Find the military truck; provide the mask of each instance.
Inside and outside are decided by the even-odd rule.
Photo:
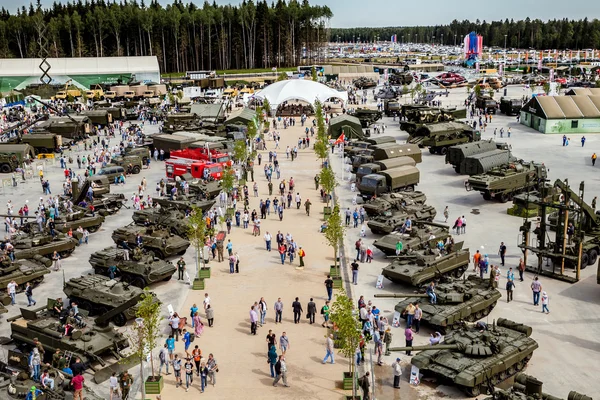
[[[8,258],[0,261],[0,291],[5,291],[9,282],[14,281],[19,285],[17,289],[20,291],[25,289],[25,284],[29,282],[34,287],[43,281],[44,275],[50,273],[51,260],[40,255],[33,255],[31,258],[18,260],[12,262]]]
[[[386,160],[404,156],[413,158],[417,164],[422,161],[422,154],[419,146],[408,144],[385,143],[380,145],[375,145],[370,148],[368,152],[354,156],[352,159],[352,168],[354,172],[363,164]]]
[[[365,175],[361,180],[358,186],[360,192],[363,199],[369,199],[375,195],[376,196],[386,193],[398,192],[402,190],[413,191],[415,187],[419,182],[420,175],[418,169],[413,166],[404,166],[382,171],[376,174]]]
[[[35,149],[27,143],[17,144],[0,143],[0,173],[8,173],[12,172],[17,168],[23,165],[24,160],[31,160],[35,158]]]
[[[380,215],[389,210],[397,210],[402,207],[425,204],[427,198],[423,192],[417,191],[408,192],[404,191],[405,192],[389,193],[371,199],[363,205],[363,207],[369,217]]]
[[[445,155],[450,147],[458,144],[478,141],[482,138],[479,131],[475,130],[467,124],[459,122],[443,122],[432,124],[424,124],[420,127],[416,129],[415,133],[409,136],[408,143],[417,145],[420,147],[428,147],[431,154],[436,154]]]
[[[521,98],[509,97],[502,97],[500,101],[500,112],[508,116],[513,115],[518,115],[522,107],[523,103]]]
[[[86,116],[90,119],[90,122],[94,125],[107,126],[113,122],[113,115],[106,110],[86,110],[79,113],[79,115]]]
[[[363,139],[363,140],[371,145],[379,145],[387,143],[396,143],[396,139],[394,137],[390,136],[376,136],[378,137],[367,138]]]
[[[512,156],[510,150],[505,150],[497,149],[482,153],[481,153],[467,157],[464,159],[459,168],[459,173],[470,175],[482,174],[494,168],[509,164],[518,160]]]
[[[362,128],[366,128],[382,118],[383,114],[381,111],[363,108],[358,108],[353,112],[347,114],[355,117],[359,119]]]
[[[453,251],[449,254],[441,255],[437,249],[412,250],[398,257],[390,264],[382,269],[382,275],[394,283],[401,283],[408,284],[412,286],[419,286],[423,284],[427,284],[434,279],[438,279],[442,277],[449,276],[460,278],[468,268],[470,259],[469,253],[469,249],[462,249],[463,242],[459,242],[454,245]]]
[[[400,115],[401,110],[401,106],[399,102],[396,100],[385,100],[384,103],[384,114],[388,117],[393,116]]]
[[[492,97],[483,95],[481,96],[476,97],[476,102],[475,104],[476,108],[481,109],[486,113],[490,114],[496,114],[496,111],[498,107],[498,103]]]
[[[478,141],[460,144],[450,147],[446,155],[446,164],[451,164],[457,173],[460,173],[460,166],[464,159],[470,156],[498,149],[510,150],[510,146],[506,143],[498,143],[491,140],[481,140]]]
[[[529,190],[537,190],[547,177],[547,170],[544,164],[540,164],[532,162],[519,161],[514,163],[494,168],[485,173],[471,176],[465,183],[465,187],[468,192],[474,190],[480,192],[485,200],[496,199],[503,203],[507,202],[516,194]]]
[[[87,116],[75,115],[74,116],[64,117],[51,116],[48,120],[42,122],[34,128],[35,130],[57,134],[61,135],[63,138],[74,139],[85,139],[91,132],[91,121]]]
[[[123,253],[128,250],[117,249],[113,247],[109,247],[91,254],[89,261],[93,268],[95,274],[107,276],[110,276],[110,268],[115,266],[114,277],[121,277],[121,282],[125,282],[142,289],[153,283],[170,280],[177,268],[170,262],[157,259],[149,255],[143,255],[140,251],[135,252],[130,260],[124,260]]]
[[[124,156],[137,156],[142,158],[142,163],[145,165],[150,154],[148,147],[140,146],[130,147],[132,146],[128,146],[124,148],[123,153]]]
[[[412,229],[407,233],[403,234],[397,231],[387,234],[373,242],[373,246],[380,250],[387,256],[396,256],[396,246],[398,241],[402,242],[404,248],[408,248],[416,250],[420,250],[426,248],[435,248],[438,241],[443,240],[444,241],[450,236],[448,226],[428,221],[417,220],[413,222]]]
[[[184,212],[173,209],[169,210],[152,208],[146,208],[146,209],[134,211],[132,218],[137,225],[144,226],[154,226],[167,229],[174,234],[187,239],[189,232],[189,226],[185,218]]]
[[[390,159],[387,160],[377,161],[373,163],[368,163],[360,165],[356,172],[356,177],[359,182],[364,175],[374,174],[390,169],[408,165],[409,166],[416,166],[416,163],[414,159],[409,157],[399,157]]]
[[[115,165],[120,166],[126,169],[127,173],[139,174],[141,172],[143,165],[143,160],[141,156],[135,155],[127,155],[123,156],[118,156],[111,158],[111,165]]]
[[[147,251],[152,251],[158,257],[162,259],[177,255],[183,255],[190,245],[189,241],[171,233],[166,229],[156,229],[152,227],[140,227],[133,225],[130,225],[114,230],[111,237],[118,246],[127,249],[138,247],[136,240],[138,233],[142,240],[142,248]]]
[[[60,135],[49,133],[35,133],[33,134],[22,135],[20,139],[20,143],[25,143],[33,147],[35,154],[54,153],[60,153],[64,145],[67,143],[63,143],[63,139]]]

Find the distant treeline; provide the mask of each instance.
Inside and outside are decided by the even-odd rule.
[[[60,4],[55,1],[50,9],[43,9],[38,0],[37,4],[20,10],[12,15],[3,7],[0,12],[0,58],[16,57],[20,58],[39,57],[41,49],[46,49],[50,57],[157,56],[163,73],[193,70],[260,68],[292,66],[300,64],[304,46],[310,51],[318,48],[320,43],[326,40],[326,22],[333,16],[328,6],[311,6],[307,0],[245,1],[237,6],[228,5],[222,6],[205,2],[201,8],[192,3],[185,4],[180,0],[164,7],[154,0],[148,5],[135,1],[113,2],[97,1]]]
[[[406,27],[362,28],[330,29],[330,41],[352,42],[360,40],[362,42],[374,42],[378,36],[380,41],[389,41],[392,35],[397,35],[397,42],[441,43],[447,45],[460,44],[466,34],[474,31],[483,36],[484,46],[495,46],[503,48],[506,40],[506,46],[510,48],[559,49],[600,49],[600,21],[596,19],[591,20],[585,19],[576,21],[567,19],[544,21],[527,19],[518,21],[510,20],[488,22],[476,20],[475,22],[454,20],[449,25]]]

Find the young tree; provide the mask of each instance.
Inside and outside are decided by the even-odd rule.
[[[341,213],[338,205],[335,205],[333,211],[331,215],[327,221],[328,225],[324,232],[326,240],[330,247],[332,247],[334,251],[334,266],[336,269],[339,268],[337,260],[340,246],[344,237],[344,231],[345,229],[342,223]]]
[[[230,166],[226,166],[223,171],[221,182],[221,186],[223,189],[228,195],[228,197],[231,193],[235,184],[236,176],[234,171]]]
[[[275,81],[280,82],[278,81],[283,81],[287,80],[287,76],[286,72],[281,72],[278,76],[277,80]]]
[[[328,167],[321,169],[320,175],[320,183],[327,195],[327,206],[329,206],[329,197],[333,192],[333,191],[337,185],[335,178],[335,173]]]
[[[240,163],[244,163],[247,157],[247,149],[246,140],[237,140],[234,142],[233,155],[234,159]]]
[[[263,102],[263,108],[268,118],[269,115],[270,117],[271,111],[271,106],[269,100],[265,98]]]
[[[138,325],[137,329],[138,341],[134,343],[135,352],[141,359],[145,358],[146,354],[150,352],[151,374],[150,380],[158,380],[159,377],[155,375],[153,360],[153,349],[157,346],[157,342],[161,334],[160,302],[156,298],[154,294],[147,288],[145,288],[138,303],[138,308],[136,312],[136,317],[141,319],[142,323]]]
[[[331,307],[331,319],[337,328],[336,337],[337,346],[341,349],[342,354],[349,359],[349,372],[353,382],[353,395],[356,396],[355,373],[355,367],[354,356],[361,340],[361,325],[354,313],[353,306],[353,301],[347,295],[343,288],[336,294],[336,298]]]
[[[190,215],[188,218],[188,238],[196,250],[196,279],[200,279],[200,268],[203,267],[204,260],[203,251],[206,239],[207,231],[207,227],[202,210],[198,207],[194,206]]]
[[[480,85],[478,84],[476,84],[473,89],[474,92],[476,97],[480,97],[482,93],[482,89]]]
[[[318,80],[317,76],[317,72],[315,66],[312,66],[311,71],[312,76],[312,80],[316,82]]]
[[[543,85],[543,90],[546,95],[548,95],[550,92],[550,84],[549,82],[545,82]]]

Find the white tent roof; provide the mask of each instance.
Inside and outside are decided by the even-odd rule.
[[[323,84],[309,80],[294,79],[292,80],[279,81],[269,85],[258,93],[255,93],[255,97],[262,99],[267,99],[274,109],[286,101],[295,100],[300,100],[313,105],[317,98],[321,103],[331,98],[337,98],[346,103],[348,99],[348,94],[344,91],[337,91]]]
[[[159,73],[159,68],[158,61],[156,56],[145,56],[143,57],[95,57],[73,58],[48,58],[47,60],[51,67],[49,72],[50,76],[54,75],[101,74],[136,73]],[[23,59],[15,58],[10,59],[0,59],[0,71],[2,71],[2,76],[41,76],[42,72],[38,67],[42,60],[38,58],[27,58]]]

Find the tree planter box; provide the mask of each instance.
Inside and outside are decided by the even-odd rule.
[[[152,380],[151,382],[150,378],[147,379],[144,384],[145,388],[145,393],[148,394],[160,394],[162,390],[164,385],[163,378],[161,375],[158,380]]]
[[[332,277],[333,283],[333,288],[336,289],[341,289],[343,285],[343,282],[341,277]]]
[[[326,220],[331,216],[332,212],[332,208],[327,206],[324,206],[323,209],[324,220]]]
[[[208,268],[201,268],[199,271],[199,278],[202,279],[207,279],[211,277],[211,269],[210,267]]]
[[[329,274],[332,278],[339,277],[341,272],[341,268],[340,267],[336,268],[335,266],[330,266],[330,272]]]
[[[343,389],[346,390],[352,390],[352,374],[349,372],[343,372]],[[358,389],[358,382],[356,382],[356,386]],[[347,396],[347,398],[352,398],[352,396]]]
[[[205,289],[205,285],[204,278],[199,278],[201,279],[194,279],[192,287],[193,290],[203,290]]]

